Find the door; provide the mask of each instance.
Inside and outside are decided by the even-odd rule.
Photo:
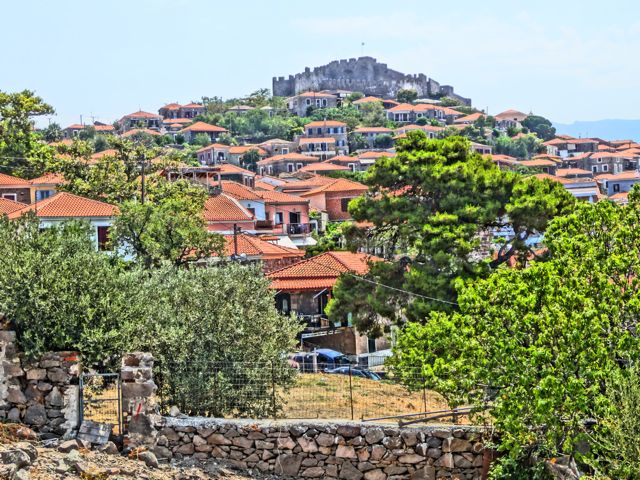
[[[275,299],[276,303],[276,307],[279,312],[287,316],[291,311],[291,297],[289,293],[281,292],[276,295]]]

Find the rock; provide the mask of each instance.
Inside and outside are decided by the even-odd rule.
[[[231,440],[227,439],[224,435],[220,434],[213,434],[208,437],[207,442],[208,444],[213,445],[230,445],[232,444]]]
[[[38,455],[37,449],[36,448],[33,444],[26,442],[19,442],[14,445],[14,446],[19,449],[28,454],[28,455],[30,459],[30,463],[32,463],[37,459]]]
[[[9,421],[18,422],[20,421],[20,411],[19,409],[14,407],[8,412],[7,418]]]
[[[180,414],[181,413],[178,407],[176,406],[171,406],[170,410],[169,411],[169,416],[172,417],[178,417]]]
[[[307,437],[303,435],[296,440],[301,447],[303,452],[308,453],[314,453],[318,451],[318,447],[314,439]]]
[[[402,446],[402,441],[400,437],[394,437],[385,437],[382,441],[382,443],[386,448],[391,450],[396,449],[400,449]]]
[[[248,439],[253,440],[264,440],[267,438],[266,435],[258,431],[251,431],[247,436]]]
[[[28,403],[43,403],[43,392],[37,389],[36,385],[30,382],[26,387],[23,392],[27,399]]]
[[[340,470],[339,478],[349,480],[359,480],[363,478],[364,474],[357,469],[349,462],[344,462]]]
[[[12,480],[30,480],[30,475],[28,470],[26,469],[22,469],[17,471],[16,472],[12,478],[14,479]]]
[[[399,462],[405,464],[416,464],[421,462],[425,460],[425,457],[422,456],[417,454],[408,454],[406,455],[401,455],[398,459]]]
[[[362,446],[366,444],[366,443],[363,437],[361,436],[357,436],[348,441],[348,444],[354,446]]]
[[[390,465],[384,469],[384,472],[388,474],[389,476],[396,475],[401,475],[407,472],[407,468],[402,466],[394,465]]]
[[[454,463],[455,467],[460,468],[470,468],[473,466],[473,462],[470,460],[461,455],[454,455]]]
[[[291,476],[293,477],[297,476],[299,471],[301,462],[301,458],[297,455],[291,454],[282,454],[277,456],[274,467],[274,474],[279,475]]]
[[[315,466],[317,467],[311,467],[304,470],[301,475],[302,477],[313,478],[320,478],[324,476],[325,472],[324,468]]]
[[[276,448],[281,449],[288,450],[292,450],[296,447],[296,442],[290,437],[286,437],[282,438],[277,438],[276,441]]]
[[[266,450],[273,449],[276,445],[272,442],[263,441],[259,440],[255,440],[255,445],[256,449]]]
[[[188,443],[181,445],[176,449],[175,453],[179,453],[185,455],[191,455],[193,454],[195,449],[193,443]]]
[[[153,468],[158,468],[159,466],[157,458],[154,453],[153,453],[149,451],[144,451],[140,453],[139,452],[138,459],[144,462],[148,467]]]
[[[207,442],[205,439],[198,435],[194,435],[192,442],[193,442],[194,446],[199,447],[197,446],[202,446],[207,444]]]
[[[68,453],[67,454],[64,460],[67,464],[73,467],[76,463],[81,461],[82,459],[78,450],[73,450]]]
[[[51,391],[45,398],[46,402],[50,405],[56,407],[62,407],[64,404],[64,400],[58,388],[54,386]]]
[[[38,390],[42,392],[46,392],[50,391],[53,387],[51,383],[39,381],[37,385]]]
[[[178,433],[174,430],[170,428],[164,428],[159,431],[158,435],[166,437],[169,441],[176,441],[180,438]]]
[[[381,445],[374,445],[371,450],[371,453],[370,460],[374,461],[378,461],[382,459],[386,452],[386,448]]]
[[[353,447],[344,445],[339,445],[336,450],[336,457],[340,458],[357,459],[357,456]]]
[[[337,465],[328,465],[325,470],[326,472],[327,477],[337,477],[338,473]]]
[[[47,422],[47,417],[45,408],[41,405],[32,405],[27,408],[26,413],[24,418],[24,422],[29,425],[32,425],[40,427],[45,425]]]
[[[57,367],[49,369],[47,373],[47,377],[52,383],[65,384],[68,382],[68,374],[62,369]]]
[[[364,475],[364,479],[367,480],[386,480],[387,476],[381,469],[375,469],[377,470],[372,470],[365,473]]]
[[[26,379],[29,380],[43,380],[47,377],[47,373],[46,369],[31,369],[26,371]]]
[[[236,437],[232,439],[232,443],[233,445],[244,449],[251,448],[253,445],[253,440],[251,440],[245,437]],[[195,440],[194,443],[195,445]]]
[[[34,441],[38,440],[38,435],[31,429],[25,426],[21,426],[16,430],[16,434],[15,435],[18,439],[30,441]]]
[[[358,470],[364,473],[369,471],[375,469],[375,466],[370,463],[365,461],[366,462],[359,462],[357,466]]]
[[[460,438],[449,438],[445,439],[442,445],[442,452],[450,452],[454,453],[459,452],[468,452],[472,451],[472,444],[468,441],[464,439]]]
[[[436,480],[436,472],[434,466],[427,466],[423,468],[415,471],[411,476],[411,480]]]
[[[450,453],[444,453],[440,458],[435,461],[434,465],[437,467],[443,467],[451,469],[454,468],[454,464],[453,455]]]
[[[366,442],[370,444],[374,444],[379,442],[385,437],[384,431],[380,428],[368,428],[365,434],[365,438]]]
[[[172,452],[168,448],[160,446],[156,446],[153,450],[154,453],[159,460],[168,460],[172,458]]]
[[[89,462],[80,461],[75,464],[75,470],[79,473],[81,478],[85,479],[89,479],[104,478],[106,475],[106,469],[101,468],[94,464]]]
[[[98,448],[98,452],[99,451],[106,454],[114,455],[119,453],[117,446],[111,441],[108,441],[108,442]]]
[[[20,388],[16,386],[10,386],[7,392],[7,396],[6,400],[11,403],[16,404],[25,404],[27,401],[27,399]]]
[[[404,443],[407,447],[411,447],[415,446],[418,442],[417,432],[413,431],[405,431],[401,433],[401,438],[403,439]]]
[[[16,470],[18,470],[31,464],[32,462],[31,458],[28,453],[19,448],[11,447],[8,449],[0,452],[0,463],[5,464],[5,465],[10,464],[15,466]]]
[[[73,440],[68,440],[62,443],[58,446],[58,451],[65,453],[67,453],[73,450],[77,450],[80,446],[79,442],[75,439],[71,439]]]
[[[346,438],[352,438],[360,435],[361,430],[361,426],[349,425],[342,425],[337,428],[337,434],[342,436]]]
[[[439,458],[442,454],[442,450],[438,448],[429,448],[427,451],[425,456],[435,459]]]
[[[334,436],[325,433],[321,433],[316,437],[316,441],[318,445],[325,447],[329,447],[333,445],[334,443]]]
[[[295,425],[290,427],[289,428],[289,433],[294,437],[300,437],[306,433],[308,429],[306,426],[300,425]]]

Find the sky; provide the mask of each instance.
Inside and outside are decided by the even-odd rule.
[[[459,0],[455,2],[351,0],[313,2],[248,0],[110,0],[101,2],[86,0],[2,0],[3,21],[0,30],[0,91],[33,90],[57,110],[52,120],[64,126],[81,120],[110,122],[139,109],[154,112],[165,103],[197,101],[203,96],[239,97],[270,86],[272,77],[292,74],[339,59],[368,55],[403,73],[423,73],[443,84],[453,85],[457,93],[472,99],[475,106],[494,114],[509,108],[543,115],[556,122],[569,123],[576,120],[640,119],[640,64],[636,59],[640,48],[640,2],[632,0],[545,0],[527,1]]]

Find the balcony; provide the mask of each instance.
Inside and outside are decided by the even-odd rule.
[[[282,224],[283,232],[289,235],[307,235],[311,233],[311,225],[307,223],[292,223],[288,224]]]

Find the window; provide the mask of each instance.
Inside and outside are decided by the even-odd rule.
[[[2,194],[2,198],[9,199],[7,200],[17,201],[17,194],[13,193],[5,193],[7,194]]]
[[[102,251],[108,250],[109,232],[109,226],[98,226],[97,229],[98,249]]]
[[[602,168],[603,172],[607,172],[608,170],[608,165],[604,164]]]
[[[356,165],[353,163],[348,163],[347,167],[348,166],[354,173],[356,170]]]
[[[317,130],[317,134],[320,135],[322,134],[322,128],[318,127]]]
[[[36,193],[36,201],[40,201],[50,197],[54,192],[51,190],[38,190]]]
[[[290,172],[294,172],[294,164],[292,163],[288,163],[287,166],[287,172],[292,173]]]
[[[325,107],[327,106],[327,99],[322,99],[322,106]]]
[[[616,192],[620,192],[620,184],[617,183],[613,185],[613,191]]]
[[[275,224],[278,225],[284,224],[283,223],[283,212],[276,212],[275,215]]]
[[[348,205],[351,200],[351,198],[344,198],[342,199],[341,200],[341,211],[343,212],[347,212],[348,210]]]
[[[319,107],[321,106],[321,102],[320,99],[316,99],[316,106]]]
[[[273,167],[272,166],[268,166],[267,173],[268,171],[268,175],[272,175],[273,171]]]
[[[281,150],[281,154],[287,154],[289,153],[289,149],[287,148],[282,148]]]
[[[303,166],[303,164],[301,163],[297,163],[296,165],[296,169],[298,170],[302,168]]]
[[[592,171],[593,173],[597,173],[598,171],[598,167],[596,166],[592,166]]]
[[[306,105],[309,106],[311,105],[311,101],[310,99],[306,99]]]

